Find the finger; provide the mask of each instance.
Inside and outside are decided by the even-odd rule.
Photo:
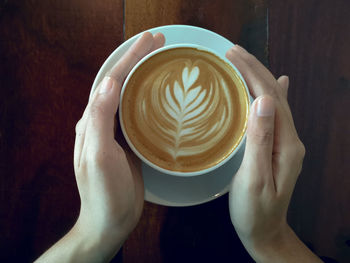
[[[281,94],[282,94],[282,100],[281,100],[285,110],[286,115],[288,116],[289,120],[292,125],[294,131],[297,133],[295,129],[295,126],[291,110],[287,100],[288,96],[289,82],[289,77],[287,76],[280,76],[277,80]]]
[[[121,87],[126,76],[137,63],[141,59],[150,52],[151,52],[153,47],[154,41],[153,35],[149,32],[145,32],[128,50],[124,55],[111,70],[107,75],[115,79],[117,87]]]
[[[95,97],[93,97],[88,110],[88,119],[86,131],[86,135],[89,146],[100,148],[102,144],[108,147],[111,143],[115,143],[114,136],[114,130],[115,116],[119,103],[120,90],[123,82],[129,72],[141,58],[150,52],[154,44],[154,39],[152,33],[146,32],[135,42],[125,54],[112,69],[103,80],[101,84],[96,91]]]
[[[74,163],[75,169],[79,168],[80,166],[80,162],[82,150],[84,146],[85,140],[85,136],[88,117],[89,112],[91,104],[90,102],[96,97],[97,92],[94,92],[92,98],[89,98],[89,100],[88,104],[84,110],[83,115],[79,121],[77,123],[75,128],[76,134],[74,148]],[[97,86],[96,90],[99,90],[100,86],[103,82],[102,82]]]
[[[276,81],[274,77],[266,67],[262,64],[256,58],[241,47],[237,45],[235,45],[227,51],[226,56],[238,69],[241,73],[243,77],[246,81],[250,92],[253,96],[255,98],[262,95],[267,94],[273,97],[277,97],[276,85]]]
[[[268,95],[272,96],[275,100],[276,113],[276,120],[278,123],[279,133],[281,136],[280,140],[281,144],[290,142],[294,140],[297,135],[288,103],[284,98],[278,83],[272,75],[257,59],[242,48],[236,45],[228,51],[226,55],[231,62],[237,67],[246,81],[249,89],[253,95],[257,96]],[[282,145],[276,145],[282,147]]]
[[[285,80],[276,81],[272,75],[257,59],[242,48],[238,46],[239,47],[232,48],[227,52],[227,56],[242,74],[245,79],[250,90],[256,96],[260,96],[266,94],[270,95],[274,98],[275,106],[275,124],[274,137],[273,152],[275,167],[280,172],[275,172],[274,176],[279,175],[275,179],[273,176],[275,191],[279,189],[284,189],[284,186],[287,185],[290,180],[288,172],[281,170],[286,169],[291,169],[291,165],[285,165],[291,162],[288,160],[294,156],[293,152],[289,149],[293,149],[293,145],[297,144],[299,140],[289,106],[280,84],[286,85]],[[246,160],[249,160],[248,155],[249,157],[248,151]],[[247,132],[247,142],[249,137]],[[255,162],[251,162],[252,166]],[[268,162],[269,166],[272,162]]]
[[[275,107],[273,98],[269,96],[261,96],[256,99],[253,104],[252,107],[248,122],[247,133],[246,146],[244,158],[244,161],[248,161],[252,165],[259,167],[260,170],[267,172],[271,171],[272,155],[273,144],[274,128]]]
[[[114,119],[119,101],[120,92],[120,88],[117,87],[116,81],[113,77],[106,76],[96,90],[96,94],[88,107],[87,120],[85,136],[85,142],[89,147],[91,151],[92,147],[95,150],[102,149],[105,147],[110,147],[110,145],[114,143]]]
[[[106,75],[115,79],[118,85],[115,87],[120,90],[123,82],[129,72],[141,58],[149,52],[150,52],[154,44],[153,36],[148,32],[146,32],[135,42],[117,63]],[[99,89],[99,85],[90,98],[89,103],[86,108],[83,115],[83,119],[85,119],[91,105],[91,101],[95,101],[98,94],[99,93],[95,91]],[[157,46],[162,44],[162,34],[158,34],[157,39]],[[117,107],[119,103],[119,96],[117,102],[118,102]]]
[[[153,51],[163,46],[164,46],[165,42],[165,38],[163,34],[161,33],[156,33],[153,38],[154,38],[154,42],[152,47],[152,51]]]
[[[288,94],[289,83],[289,79],[288,76],[280,76],[277,80],[277,81],[279,85],[284,98],[287,100]]]
[[[280,105],[284,108],[284,112],[291,118],[288,118],[292,121],[291,115],[290,108],[286,99],[286,90],[285,86],[289,84],[287,75],[282,77],[281,81],[284,86],[282,89],[279,83],[265,66],[252,55],[243,48],[237,45],[228,50],[226,54],[227,58],[237,67],[246,81],[248,86],[249,90],[254,97],[260,96],[266,94],[270,95],[275,98],[278,102],[277,109]]]
[[[289,77],[287,76],[280,76],[277,80],[280,91],[282,95],[282,97],[281,101],[284,107],[286,115],[288,116],[289,120],[293,127],[295,126],[293,118],[290,107],[287,100],[288,95],[289,83]]]
[[[163,46],[164,46],[165,40],[165,38],[163,34],[161,33],[156,33],[153,37],[153,42],[152,47],[150,51],[151,52]],[[120,129],[119,128],[119,123],[117,120],[116,125],[116,127],[117,135],[121,135],[122,134]],[[120,143],[125,144],[124,139],[123,141],[123,136],[118,136],[118,139],[121,139],[121,141],[118,141],[119,145]],[[120,134],[119,132],[120,130]]]
[[[261,96],[256,99],[253,104],[251,110],[248,122],[247,131],[246,146],[244,156],[241,167],[245,171],[240,174],[246,176],[245,180],[248,180],[254,189],[253,190],[258,193],[267,186],[270,191],[270,193],[275,192],[275,183],[272,171],[272,158],[274,138],[275,107],[273,98],[269,96]]]

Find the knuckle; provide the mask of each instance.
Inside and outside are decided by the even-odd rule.
[[[297,138],[295,142],[291,143],[287,150],[287,156],[289,159],[294,161],[294,163],[299,164],[301,165],[305,156],[306,150],[304,144]]]
[[[275,83],[275,87],[271,88],[269,91],[270,95],[275,99],[278,101],[280,101],[280,98],[284,96],[283,95],[281,91],[278,87],[278,84],[276,80]]]
[[[125,75],[120,72],[122,71],[119,71],[115,72],[111,72],[108,76],[113,79],[115,83],[119,86],[123,86],[122,85],[125,79]]]
[[[105,110],[100,103],[96,102],[94,103],[90,106],[89,111],[90,118],[94,119],[98,119],[105,114]]]
[[[271,129],[265,128],[267,129],[260,129],[252,134],[255,144],[260,145],[268,145],[272,143],[273,137],[273,132]]]
[[[131,56],[136,60],[138,61],[142,59],[142,56],[134,49],[130,49],[130,51],[129,51]]]
[[[298,155],[302,158],[300,159],[304,159],[306,153],[306,149],[304,144],[299,140],[298,143]]]
[[[115,148],[116,153],[119,158],[126,158],[126,154],[123,148],[117,143],[115,143],[116,147]]]
[[[76,134],[79,134],[81,132],[82,120],[81,118],[76,124],[75,129]]]
[[[117,74],[114,78],[116,84],[121,87],[123,85],[125,78],[125,76],[121,74]]]
[[[258,62],[256,57],[253,55],[247,52],[243,53],[242,55],[247,64],[252,67],[255,67],[257,63]]]
[[[232,63],[234,62],[236,57],[237,57],[235,54],[234,48],[233,47],[231,48],[226,52],[226,56]]]
[[[84,180],[85,176],[87,172],[87,162],[83,161],[79,161],[79,164],[76,164],[74,168],[74,169],[77,179],[79,179],[79,181]]]
[[[76,124],[75,127],[75,131],[76,135],[80,135],[79,136],[83,134],[85,132],[85,128],[86,120],[83,116]]]

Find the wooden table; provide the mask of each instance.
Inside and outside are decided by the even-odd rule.
[[[350,133],[349,111],[350,101],[350,2],[346,0],[326,1],[280,1],[248,0],[185,1],[175,0],[106,0],[102,1],[64,0],[0,0],[0,242],[0,262],[29,262],[35,259],[69,230],[78,216],[80,202],[73,171],[74,128],[85,107],[93,80],[99,68],[110,53],[126,39],[145,29],[166,24],[185,24],[203,27],[216,32],[245,47],[267,65],[276,76],[287,74],[290,78],[289,100],[298,132],[307,149],[303,170],[296,187],[289,210],[289,222],[303,241],[307,243],[318,255],[334,258],[339,262],[350,262],[350,167],[349,163]],[[141,221],[113,262],[227,262],[252,262],[236,235],[229,218],[227,194],[211,202],[193,207],[179,208],[164,207],[146,202]]]

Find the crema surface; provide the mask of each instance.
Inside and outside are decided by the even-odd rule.
[[[248,110],[248,96],[240,79],[229,64],[208,52],[192,48],[177,48],[158,53],[145,62],[137,69],[129,80],[123,95],[122,112],[123,126],[128,138],[138,152],[151,162],[167,170],[186,172],[192,172],[212,167],[223,160],[232,152],[242,139],[246,126]]]

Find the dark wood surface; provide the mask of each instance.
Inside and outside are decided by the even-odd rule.
[[[80,203],[73,170],[73,151],[75,132],[75,125],[81,116],[87,102],[92,83],[99,68],[107,57],[123,40],[123,2],[114,0],[98,1],[71,0],[13,1],[0,1],[0,91],[0,176],[0,262],[31,262],[47,249],[72,227],[78,215]]]
[[[268,7],[262,0],[179,1],[137,0],[76,1],[60,0],[9,0],[0,2],[0,252],[0,262],[31,262],[63,235],[75,223],[79,210],[79,199],[73,169],[74,128],[85,107],[93,80],[99,68],[110,53],[126,39],[147,28],[167,24],[188,24],[207,28],[243,45],[269,67],[275,75],[288,74],[290,78],[289,98],[297,129],[307,149],[304,168],[296,187],[289,212],[289,221],[302,240],[315,250],[317,254],[333,258],[340,262],[350,262],[350,228],[349,125],[348,108],[350,104],[350,2],[346,0],[326,1],[272,1]],[[170,208],[147,203],[139,224],[113,262],[221,262],[229,260],[233,262],[252,262],[233,230],[229,217],[227,195],[206,204],[184,208]]]
[[[269,17],[270,35],[269,44],[271,69],[276,75],[289,74],[291,83],[289,91],[289,99],[294,116],[296,127],[307,151],[301,175],[297,184],[289,212],[289,220],[299,236],[313,247],[319,255],[323,255],[338,259],[341,262],[350,262],[350,164],[350,120],[349,116],[350,96],[350,1],[331,1],[323,0],[321,1],[276,1],[270,8]]]

